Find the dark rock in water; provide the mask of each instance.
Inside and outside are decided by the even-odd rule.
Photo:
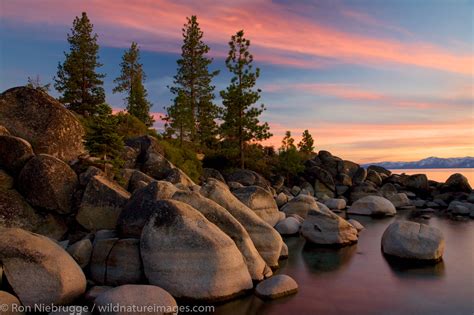
[[[275,299],[294,294],[298,292],[298,286],[295,280],[290,277],[286,275],[276,275],[258,284],[255,290],[256,295],[264,299]]]
[[[71,212],[72,198],[78,182],[77,174],[64,162],[52,156],[44,154],[41,154],[29,160],[20,173],[18,182],[20,190],[27,200],[32,206],[59,213],[60,214],[66,214]]]
[[[116,183],[100,175],[95,175],[89,182],[84,193],[76,218],[77,222],[85,228],[89,230],[111,229],[115,228],[119,215],[130,197],[130,193],[125,190]]]
[[[12,135],[25,139],[30,143],[37,154],[43,153],[51,155],[65,161],[71,161],[84,152],[83,141],[84,131],[80,123],[73,113],[64,108],[62,104],[47,94],[39,90],[25,87],[16,87],[3,92],[0,96],[0,124],[4,125]]]
[[[204,167],[203,172],[201,179],[202,182],[205,182],[207,179],[212,178],[216,179],[225,183],[226,182],[223,176],[218,170],[210,168],[205,168]]]
[[[414,175],[409,176],[406,182],[406,186],[408,189],[421,194],[427,194],[429,191],[428,177],[424,174],[416,174]]]
[[[12,136],[4,135],[0,135],[0,166],[6,170],[13,175],[18,175],[21,170],[28,160],[32,158],[34,154],[33,150],[30,144],[25,140],[21,138]]]
[[[133,193],[130,199],[120,214],[117,223],[117,229],[121,237],[128,237],[139,238],[143,228],[150,217],[156,209],[156,202],[165,199],[170,199],[177,190],[177,188],[171,183],[163,181],[154,181],[145,187],[137,190]]]
[[[152,216],[143,230],[141,237],[140,248],[146,277],[150,284],[156,285],[165,289],[177,298],[184,298],[197,300],[214,301],[227,299],[252,288],[252,280],[242,255],[231,238],[210,222],[199,212],[185,203],[173,200],[158,201],[158,210]]]
[[[373,170],[374,171],[378,173],[382,173],[388,176],[389,176],[393,173],[392,172],[388,170],[383,167],[375,165],[371,165],[366,169],[369,171]]]
[[[435,262],[441,260],[444,250],[444,238],[440,230],[436,228],[427,225],[409,221],[396,221],[388,226],[382,237],[382,251],[387,255],[405,259],[431,261]]]
[[[442,188],[443,191],[460,192],[472,193],[472,189],[467,179],[464,175],[457,173],[450,175],[445,184]]]
[[[244,186],[259,186],[263,188],[267,189],[271,186],[268,180],[267,181],[264,177],[257,173],[253,171],[249,170],[238,170],[228,175],[226,178],[228,182],[237,182],[243,185]]]

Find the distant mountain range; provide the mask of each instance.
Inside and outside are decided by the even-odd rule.
[[[381,166],[387,169],[418,169],[441,168],[474,168],[474,157],[447,158],[429,157],[418,161],[408,162],[382,162],[366,164],[361,165],[364,167],[367,167],[371,165],[376,165]]]

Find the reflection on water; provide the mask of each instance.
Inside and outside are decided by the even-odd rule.
[[[428,266],[418,266],[402,264],[387,260],[382,253],[380,244],[382,235],[388,225],[395,220],[410,219],[409,211],[400,211],[396,217],[380,219],[358,216],[349,216],[361,222],[366,228],[360,234],[358,243],[352,246],[336,249],[307,246],[303,237],[288,237],[283,238],[289,249],[289,260],[283,261],[277,273],[288,274],[296,280],[299,286],[299,292],[295,295],[275,301],[263,301],[251,294],[234,301],[217,306],[215,315],[308,314],[341,315],[348,314],[386,314],[390,315],[423,314],[474,314],[474,305],[472,301],[474,294],[474,256],[472,251],[474,247],[474,221],[458,222],[435,216],[423,222],[441,229],[444,235],[446,246],[443,261],[437,264]]]
[[[302,255],[303,259],[307,266],[309,271],[313,273],[319,273],[331,271],[334,271],[341,268],[349,262],[351,258],[356,252],[357,246],[356,244],[340,248],[320,247],[314,245],[307,242],[303,248]]]
[[[414,278],[434,279],[442,277],[445,275],[445,264],[443,260],[436,263],[426,263],[411,261],[405,261],[392,257],[384,255],[385,260],[391,268],[392,272],[397,276],[403,278],[411,277]]]

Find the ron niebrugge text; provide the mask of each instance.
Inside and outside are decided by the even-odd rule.
[[[200,305],[190,306],[186,305],[176,306],[154,305],[123,305],[119,303],[111,303],[103,305],[92,305],[92,307],[75,305],[64,306],[51,304],[36,304],[32,306],[25,306],[14,304],[9,305],[5,304],[0,305],[0,312],[4,312],[9,311],[14,312],[33,313],[31,312],[54,313],[65,312],[74,315],[79,315],[88,313],[96,310],[102,313],[107,313],[111,312],[115,313],[119,312],[138,313],[171,313],[178,314],[181,312],[195,312],[199,313],[202,312],[211,313],[215,311],[215,307],[211,305]]]

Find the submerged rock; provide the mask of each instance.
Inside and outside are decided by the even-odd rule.
[[[24,306],[32,306],[36,304],[53,304],[61,305],[70,303],[83,294],[86,288],[86,279],[81,269],[70,255],[53,241],[46,237],[19,229],[0,229],[0,261],[3,265],[6,278]]]
[[[255,294],[263,299],[275,299],[290,295],[297,293],[298,289],[298,285],[295,280],[290,277],[286,275],[275,275],[269,279],[265,280],[257,285],[255,290]]]
[[[210,222],[199,212],[185,203],[173,200],[158,201],[158,209],[154,213],[143,230],[140,244],[145,273],[150,284],[157,285],[171,293],[175,297],[211,301],[227,299],[253,287],[251,278],[242,255],[231,238]]]
[[[442,234],[440,230],[436,228],[427,225],[409,221],[396,221],[388,226],[382,237],[382,250],[385,254],[405,259],[429,261],[437,261],[441,259],[444,251],[445,242]]]

